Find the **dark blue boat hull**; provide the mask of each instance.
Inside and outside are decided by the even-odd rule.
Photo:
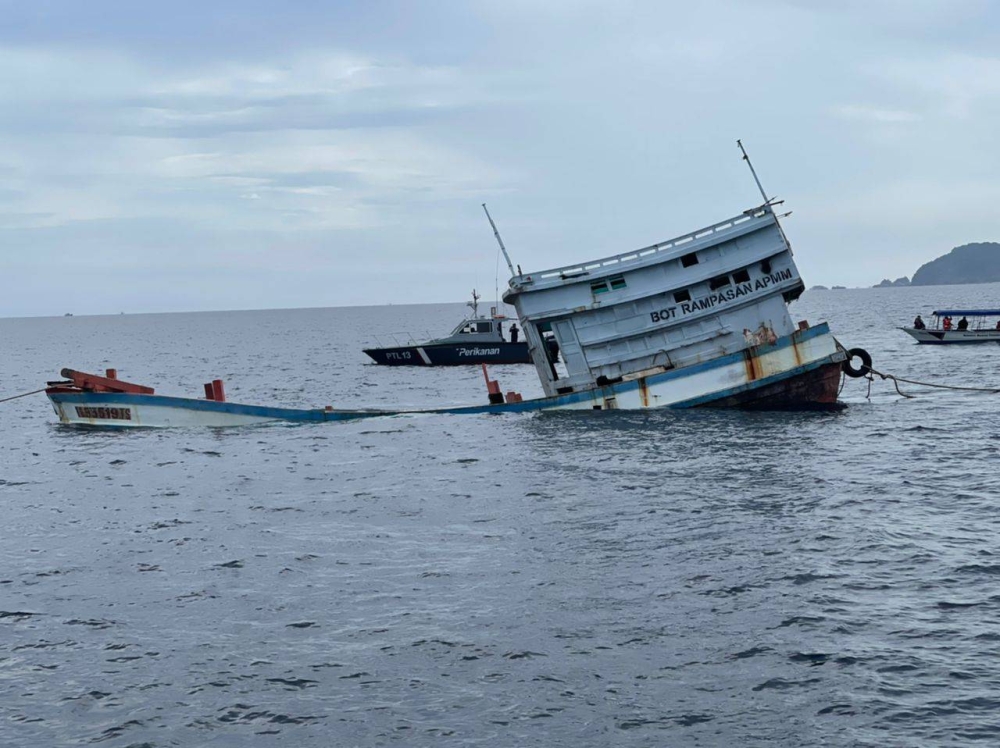
[[[475,344],[452,344],[397,347],[389,348],[365,349],[364,352],[378,364],[392,366],[444,366],[494,364],[524,364],[531,363],[527,343],[491,342]]]

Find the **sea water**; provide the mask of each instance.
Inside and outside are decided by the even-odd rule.
[[[906,399],[887,381],[847,380],[841,397],[849,407],[838,413],[606,412],[384,418],[351,423],[103,433],[60,426],[42,394],[0,404],[0,746],[654,746],[944,746],[1000,743],[1000,559],[997,395],[902,386]],[[107,367],[165,394],[200,396],[203,382],[222,377],[232,401],[305,407],[430,406],[486,402],[480,369],[381,368],[366,361],[362,346],[449,332],[464,312],[454,305],[0,320],[2,397],[42,386],[64,367],[99,372]],[[844,345],[866,347],[880,371],[953,385],[1000,387],[1000,346],[920,347],[896,327],[940,307],[995,306],[1000,286],[981,286],[808,292],[791,307],[794,319],[827,320]],[[504,390],[540,395],[532,366],[491,368]]]

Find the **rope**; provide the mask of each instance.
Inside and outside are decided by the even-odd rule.
[[[868,393],[865,397],[870,400],[871,388],[874,378],[873,372],[879,375],[883,380],[887,379],[891,379],[895,387],[897,394],[908,399],[914,399],[915,395],[910,395],[900,390],[898,382],[895,376],[882,374],[881,372],[876,372],[869,368],[869,371],[866,377],[868,384]]]
[[[897,393],[906,398],[913,398],[914,396],[902,392],[899,387],[900,382],[913,385],[942,389],[969,391],[986,392],[995,394],[1000,393],[1000,388],[990,387],[975,387],[951,385],[927,382],[899,377],[891,374],[886,374],[869,367],[869,394],[871,382],[875,380],[873,374],[878,376],[883,380],[891,380],[895,386]]]
[[[9,401],[35,394],[46,391],[44,390],[48,387],[12,396],[6,398],[0,399],[0,403]]]
[[[913,385],[941,389],[983,392],[996,394],[1000,393],[1000,388],[994,387],[973,387],[941,384],[909,379],[881,372],[871,367],[867,367],[869,372],[864,377],[868,382],[868,391],[865,398],[870,399],[872,385],[875,374],[883,380],[891,380],[895,387],[897,394],[905,398],[912,399],[916,396],[905,393],[899,387],[900,382]],[[846,354],[849,350],[835,338],[835,342],[839,350]],[[844,385],[843,379],[841,385],[841,391]]]

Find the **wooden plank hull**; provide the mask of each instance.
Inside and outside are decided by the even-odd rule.
[[[754,388],[706,403],[706,407],[728,407],[752,410],[833,410],[845,407],[837,399],[843,372],[842,363],[833,362],[805,372],[798,376],[774,382],[764,386]]]
[[[382,414],[382,412],[352,411],[327,411],[323,409],[303,409],[279,408],[188,398],[122,393],[48,391],[48,396],[61,423],[73,425],[110,428],[161,427],[225,427],[255,425],[278,421],[321,422],[332,420],[344,420]]]

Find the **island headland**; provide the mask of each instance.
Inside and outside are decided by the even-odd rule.
[[[1000,282],[1000,242],[977,242],[954,247],[950,252],[919,267],[911,279],[904,276],[895,280],[884,279],[874,287],[888,287],[972,284]]]

